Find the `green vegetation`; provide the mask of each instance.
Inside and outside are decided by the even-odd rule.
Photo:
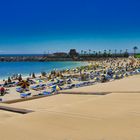
[[[140,58],[140,54],[135,54],[135,58]]]
[[[116,49],[113,53],[111,50],[104,50],[103,52],[99,51],[92,51],[93,52],[92,54],[90,49],[89,53],[86,52],[88,51],[84,51],[82,50],[80,55],[79,53],[79,57],[85,59],[90,58],[88,59],[93,58],[100,58],[115,57],[129,57],[129,54],[127,49],[124,51],[120,50],[117,54],[117,50]]]

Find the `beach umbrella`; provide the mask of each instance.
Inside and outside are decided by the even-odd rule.
[[[118,75],[119,78],[123,78],[123,75],[121,74]]]
[[[54,81],[54,83],[59,83],[59,78],[55,78]]]
[[[127,77],[129,75],[126,73],[122,76]]]
[[[137,69],[137,72],[140,73],[140,69]]]
[[[99,81],[99,79],[100,78],[96,77],[95,76],[94,81],[98,82],[96,81]]]
[[[116,79],[118,77],[115,75],[113,75],[113,79]]]
[[[95,77],[94,79],[96,82],[97,78],[97,77]]]
[[[38,79],[37,78],[36,83],[42,83],[44,81],[40,79]]]
[[[66,68],[66,72],[69,72],[71,70],[67,69]]]
[[[53,91],[58,91],[62,89],[61,87],[57,85],[54,85],[52,86],[51,87]]]
[[[53,78],[48,81],[50,82],[54,82],[54,79]]]
[[[30,85],[28,81],[24,80],[23,80],[19,82],[18,85],[19,86],[24,89],[29,88]]]
[[[72,82],[72,80],[71,79],[67,79],[67,84],[71,84]]]
[[[61,87],[57,85],[56,87],[56,91],[59,91],[63,89]]]
[[[105,75],[103,75],[105,74],[101,75],[101,82],[106,82],[106,80],[107,80]]]

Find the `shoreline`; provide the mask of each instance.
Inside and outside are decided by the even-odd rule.
[[[71,61],[74,63],[79,63],[79,65],[75,67],[76,66],[73,66],[69,68],[66,67],[62,68],[55,68],[48,71],[42,71],[44,72],[48,73],[47,74],[54,70],[62,70],[74,68],[82,66],[85,66],[90,62],[86,61],[82,62],[84,61]],[[34,72],[34,71],[30,73],[23,73],[25,74],[21,73],[14,73],[20,75],[21,74],[23,79],[24,79],[28,78],[31,73],[36,73],[34,74],[38,77],[41,76],[41,71],[39,72]],[[11,77],[15,74],[12,75],[3,77],[2,79],[0,76],[0,83],[4,82],[3,81],[3,78],[5,80],[9,78],[7,77]],[[48,63],[46,62],[29,62],[30,63]],[[56,61],[56,64],[58,62],[63,62],[65,61]],[[5,63],[14,63],[12,62],[4,62]],[[20,61],[18,62],[14,62],[15,63],[20,63]],[[70,61],[66,61],[65,62],[69,62]],[[24,63],[28,63],[28,62],[24,62]],[[51,62],[55,62],[55,61],[53,61]],[[0,63],[4,63],[2,62],[0,62]],[[82,64],[83,63],[85,64]]]

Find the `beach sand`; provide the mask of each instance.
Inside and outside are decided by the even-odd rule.
[[[1,111],[0,114],[1,121],[0,122],[0,135],[1,139],[6,140],[70,140],[140,140],[140,88],[139,83],[140,79],[140,75],[136,75],[123,79],[101,84],[94,85],[86,87],[69,90],[66,92],[111,92],[110,94],[104,95],[92,95],[64,94],[60,94],[53,96],[22,102],[11,104],[1,104],[1,105],[19,108],[24,109],[29,109],[35,111],[24,115],[5,111]]]

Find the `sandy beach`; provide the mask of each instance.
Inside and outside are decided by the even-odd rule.
[[[33,140],[47,140],[45,139],[52,140],[90,140],[128,140],[139,140],[140,136],[140,118],[140,87],[139,85],[140,75],[136,75],[127,78],[106,83],[99,84],[65,91],[66,92],[71,92],[75,93],[82,92],[111,92],[110,94],[104,95],[96,95],[64,94],[59,94],[57,95],[29,101],[16,103],[12,104],[7,104],[1,103],[2,106],[7,106],[25,109],[29,109],[35,111],[24,115],[5,111],[0,111],[1,121],[0,129],[1,135],[1,139],[8,140],[16,140],[20,139]]]
[[[0,5],[0,140],[140,140],[140,0],[115,0],[58,0],[25,0],[21,1],[9,0],[1,0]]]

